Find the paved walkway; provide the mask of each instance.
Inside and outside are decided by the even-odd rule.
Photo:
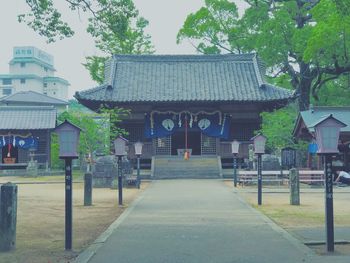
[[[339,256],[317,256],[301,243],[258,212],[243,202],[235,192],[219,180],[165,180],[163,181],[155,181],[127,211],[114,224],[112,233],[106,241],[102,239],[96,243],[85,252],[85,259],[95,253],[88,263],[116,262],[121,263],[238,263],[263,263],[332,262],[350,262],[349,257]]]

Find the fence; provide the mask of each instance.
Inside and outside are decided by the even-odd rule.
[[[282,185],[289,184],[289,170],[282,170],[280,171],[262,171],[262,181],[269,183],[277,183],[278,185]],[[299,179],[300,183],[313,184],[317,184],[324,185],[324,171],[318,170],[299,170]],[[252,184],[257,183],[257,171],[252,171],[238,170],[238,179],[239,183],[243,186],[247,184]]]

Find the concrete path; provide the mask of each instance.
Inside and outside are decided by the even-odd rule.
[[[321,257],[314,254],[300,242],[242,201],[236,193],[219,180],[165,180],[153,182],[149,188],[143,193],[141,198],[115,222],[112,232],[107,240],[98,241],[86,251],[85,256],[91,257],[89,263],[109,263],[113,262],[124,263],[238,263],[275,263],[320,262],[350,262],[349,257],[325,256]],[[99,249],[93,251],[94,247]]]

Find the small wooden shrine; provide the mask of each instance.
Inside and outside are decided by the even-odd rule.
[[[52,130],[56,125],[56,109],[52,106],[0,106],[0,169],[7,169],[26,168],[29,161],[32,157],[41,167],[48,167],[50,163],[50,145],[51,139],[50,135]]]

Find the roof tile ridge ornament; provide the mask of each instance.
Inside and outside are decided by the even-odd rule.
[[[256,75],[259,87],[262,88],[263,88],[265,83],[264,83],[259,67],[257,59],[257,53],[254,53],[254,55],[252,59],[255,73],[256,73]]]
[[[115,75],[116,65],[116,57],[114,54],[113,56],[106,60],[105,65],[105,73],[103,86],[107,86],[107,88],[112,87]]]

